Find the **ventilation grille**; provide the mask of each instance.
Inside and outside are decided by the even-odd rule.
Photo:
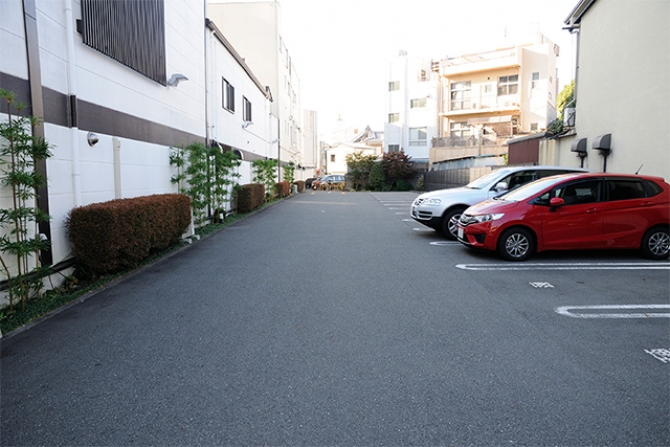
[[[153,80],[166,86],[165,28],[164,17],[164,0],[81,0],[82,14],[82,27],[83,43]]]

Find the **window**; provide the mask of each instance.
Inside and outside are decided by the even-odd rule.
[[[610,201],[625,200],[640,198],[644,198],[646,195],[644,186],[641,181],[618,180],[608,180],[607,187],[609,195],[608,198]]]
[[[648,197],[652,197],[657,195],[661,193],[663,190],[659,185],[652,181],[649,181],[645,180],[644,183],[646,187],[647,195]]]
[[[399,152],[400,148],[400,145],[398,144],[389,144],[388,147],[388,152]]]
[[[248,121],[252,121],[252,105],[250,101],[245,97],[243,97],[243,121],[247,122]]]
[[[530,130],[533,131],[537,131],[538,129],[538,123],[531,123],[530,126]]]
[[[531,88],[534,89],[539,87],[539,72],[533,72],[532,75]]]
[[[399,122],[399,113],[392,113],[388,115],[388,122],[391,123]]]
[[[457,82],[451,83],[450,88],[451,106],[451,110],[456,110],[471,109],[471,81],[467,81],[465,82]]]
[[[455,138],[466,138],[471,136],[471,129],[467,122],[450,122],[450,137]]]
[[[418,99],[414,99],[410,100],[410,108],[422,108],[426,107],[426,98],[420,98]]]
[[[396,91],[400,89],[400,85],[399,81],[392,81],[394,82],[389,82],[389,91]]]
[[[495,190],[495,186],[499,183],[503,182],[507,183],[508,187],[508,192],[534,180],[536,174],[534,170],[528,171],[522,171],[514,173],[502,179],[496,183],[496,185],[493,185],[492,190]]]
[[[426,146],[427,142],[427,130],[425,126],[420,128],[409,128],[409,146]]]
[[[503,76],[498,78],[498,96],[510,95],[518,93],[518,75],[511,75],[509,76]]]
[[[601,181],[599,180],[590,180],[582,182],[562,185],[554,190],[555,197],[562,198],[566,205],[583,204],[598,202],[599,192]]]
[[[428,81],[428,78],[426,70],[420,70],[419,75],[419,82],[424,82]]]
[[[233,86],[223,77],[222,100],[222,105],[224,109],[234,112],[235,110],[235,90]]]
[[[331,154],[330,157],[330,162],[334,162],[336,161],[336,157],[335,154]]]

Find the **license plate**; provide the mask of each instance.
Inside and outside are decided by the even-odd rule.
[[[463,229],[462,227],[458,227],[457,234],[458,234],[458,238],[461,239],[463,238],[464,234]]]

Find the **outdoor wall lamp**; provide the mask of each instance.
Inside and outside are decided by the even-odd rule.
[[[92,147],[96,144],[98,143],[99,139],[97,135],[95,133],[89,132],[87,135],[87,141],[89,146]]]
[[[180,73],[174,73],[167,82],[167,85],[170,86],[177,87],[180,81],[187,81],[188,79],[186,76]]]

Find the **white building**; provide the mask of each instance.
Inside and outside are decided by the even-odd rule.
[[[214,22],[207,20],[207,74],[208,108],[207,120],[210,144],[217,144],[225,150],[235,150],[243,160],[240,170],[239,184],[252,183],[252,162],[257,159],[278,158],[278,148],[277,144],[278,134],[277,119],[272,113],[272,93],[268,87],[263,86],[241,57],[218,28]]]
[[[3,0],[0,7],[0,88],[16,92],[17,100],[29,104],[28,112],[45,120],[35,131],[51,144],[53,155],[41,168],[48,176],[48,187],[40,193],[39,207],[50,214],[52,220],[39,228],[51,243],[51,250],[42,254],[43,263],[59,269],[67,267],[71,251],[64,223],[71,208],[114,199],[177,192],[177,186],[170,181],[175,172],[169,160],[172,148],[193,143],[218,143],[222,148],[238,151],[244,159],[242,183],[250,180],[250,161],[255,157],[272,157],[277,151],[277,121],[271,114],[271,92],[259,80],[211,22],[206,21],[204,0],[147,0],[135,3],[132,15],[123,9],[126,3],[113,0]],[[10,192],[0,189],[0,206],[9,207]],[[225,79],[233,89],[224,92]],[[4,106],[0,119],[7,119]]]
[[[332,175],[342,175],[347,174],[348,170],[347,161],[347,156],[356,153],[360,153],[364,155],[377,155],[381,160],[384,149],[383,143],[384,139],[383,133],[372,131],[368,126],[364,131],[358,134],[349,141],[340,141],[331,145],[326,149],[324,162],[325,170],[325,174]]]
[[[431,70],[431,61],[410,56],[402,50],[389,64],[388,91],[388,113],[384,130],[385,139],[384,148],[385,152],[391,152],[403,150],[412,160],[416,169],[428,169],[429,156],[433,138],[437,136],[437,89],[436,76]]]
[[[302,144],[302,116],[300,100],[300,81],[289,52],[283,40],[281,32],[281,6],[277,0],[267,1],[243,2],[234,1],[230,2],[209,1],[208,6],[208,16],[215,22],[263,84],[269,86],[273,96],[272,112],[279,120],[280,161],[282,165],[291,161],[302,166],[306,165],[304,158]],[[306,171],[296,171],[296,179],[302,179],[298,175],[309,177],[313,175]]]

